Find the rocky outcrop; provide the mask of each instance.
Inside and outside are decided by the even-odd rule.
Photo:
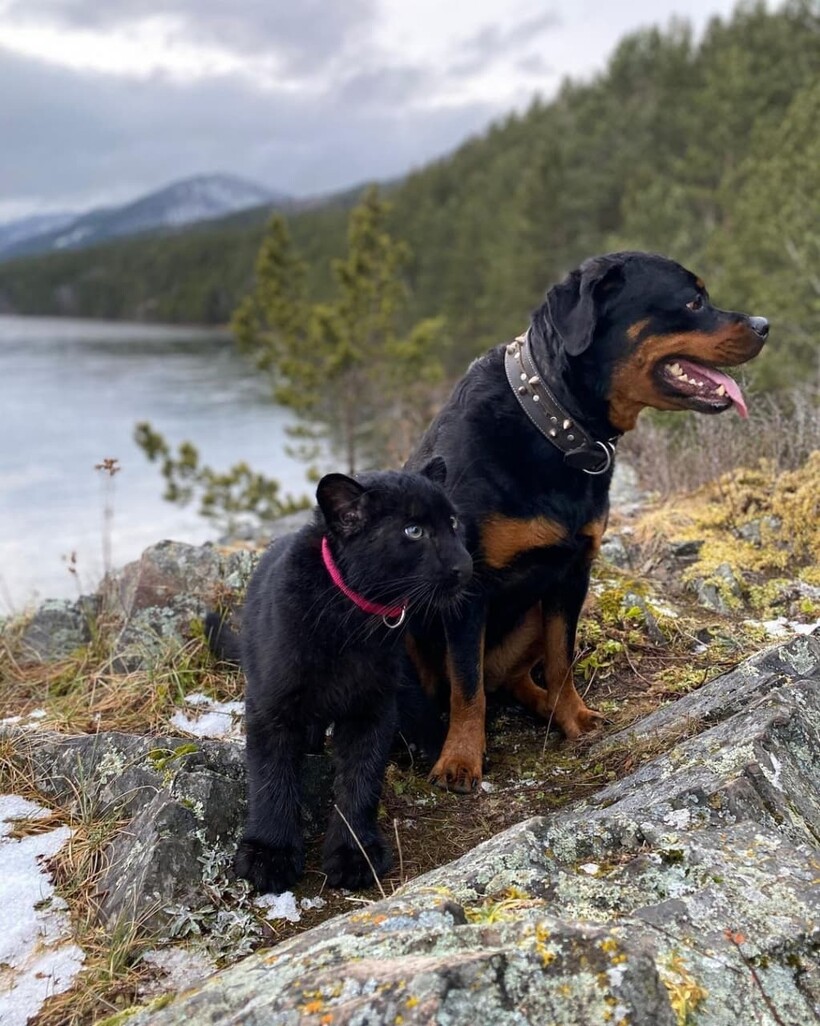
[[[7,729],[2,734],[11,742],[12,756],[31,784],[42,795],[101,824],[127,820],[127,824],[113,834],[104,856],[105,868],[98,885],[99,912],[104,922],[135,921],[150,933],[164,932],[182,910],[194,914],[214,897],[203,884],[207,874],[227,871],[245,815],[245,772],[243,747],[234,743],[166,737],[146,737],[113,732],[69,737],[38,731]],[[302,779],[304,799],[303,812],[308,832],[319,832],[327,817],[331,775],[330,760],[320,755],[306,757]]]
[[[91,641],[93,624],[98,613],[99,603],[97,596],[87,596],[74,601],[55,599],[45,600],[27,622],[19,643],[20,654],[23,659],[44,662],[57,660],[68,657],[75,651]]]
[[[161,1010],[140,1012],[128,1022],[141,1026],[215,1024],[460,1023],[653,1026],[737,1026],[803,1026],[820,1018],[820,665],[820,637],[804,637],[749,662],[635,726],[629,739],[636,751],[667,747],[635,772],[581,804],[549,817],[531,819],[488,841],[460,859],[413,881],[389,898],[325,924],[217,974]]]
[[[101,589],[101,605],[104,616],[121,625],[113,641],[112,663],[116,670],[126,672],[149,667],[161,657],[167,659],[175,646],[179,648],[190,638],[192,623],[203,618],[208,610],[243,591],[254,569],[258,554],[245,549],[226,552],[211,545],[195,546],[165,540],[145,550],[141,558],[106,578]]]

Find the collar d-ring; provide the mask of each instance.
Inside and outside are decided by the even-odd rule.
[[[403,606],[399,615],[395,620],[391,620],[388,615],[382,616],[382,620],[385,626],[389,629],[396,629],[402,625],[406,618],[407,607]]]

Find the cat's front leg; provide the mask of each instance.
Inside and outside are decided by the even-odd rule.
[[[391,855],[377,825],[378,808],[389,751],[396,725],[396,710],[395,697],[391,695],[369,709],[336,721],[333,738],[336,775],[334,787],[336,806],[332,814],[323,849],[323,867],[329,886],[356,889],[373,886],[392,864]]]
[[[305,732],[251,713],[247,723],[248,814],[242,839],[237,850],[234,866],[237,875],[249,881],[256,891],[279,893],[292,887],[302,874],[304,867],[304,843],[299,811],[300,799],[298,772]]]

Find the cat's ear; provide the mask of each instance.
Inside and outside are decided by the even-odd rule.
[[[343,534],[353,533],[364,521],[364,512],[361,507],[361,500],[365,490],[361,484],[348,476],[338,473],[330,473],[321,478],[317,487],[316,497],[319,506],[329,527]]]
[[[445,460],[440,456],[434,456],[420,471],[421,474],[440,486],[444,486],[447,476],[447,468]]]

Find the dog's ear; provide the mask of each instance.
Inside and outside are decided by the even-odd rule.
[[[331,473],[322,477],[317,486],[316,499],[329,528],[341,534],[352,534],[361,526],[365,518],[361,500],[366,491],[360,483],[342,473]]]
[[[442,486],[446,483],[447,469],[445,460],[440,456],[435,456],[421,469],[420,473],[427,478],[438,485]]]
[[[581,268],[572,272],[559,284],[549,290],[545,304],[547,317],[563,344],[565,351],[571,356],[578,356],[591,346],[602,305],[606,297],[623,282],[623,261],[615,257],[601,257],[587,260]]]

